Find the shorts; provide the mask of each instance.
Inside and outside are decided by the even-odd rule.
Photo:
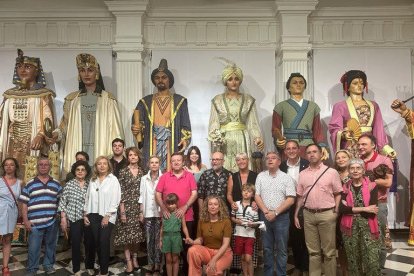
[[[255,238],[247,237],[235,236],[234,241],[234,249],[233,251],[235,255],[245,255],[243,254],[251,255],[252,257],[254,250]]]
[[[162,246],[161,251],[164,253],[175,253],[177,254],[183,251],[182,238],[181,234],[182,233],[179,232],[175,233],[163,233]]]

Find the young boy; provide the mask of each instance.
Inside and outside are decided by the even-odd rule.
[[[234,234],[235,238],[234,254],[241,255],[243,275],[254,276],[254,271],[252,257],[254,249],[255,237],[255,231],[256,225],[252,223],[258,221],[258,212],[253,210],[251,204],[254,198],[255,188],[254,184],[247,183],[242,185],[242,200],[236,202],[238,209],[238,211],[232,210],[232,215],[231,219],[236,225]]]

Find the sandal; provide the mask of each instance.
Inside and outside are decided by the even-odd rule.
[[[2,275],[5,276],[11,276],[11,275],[10,271],[8,267],[3,267],[2,270]]]
[[[132,264],[132,260],[130,259],[126,259],[126,267],[124,271],[125,275],[134,275],[134,268]],[[130,271],[128,271],[128,262],[131,262],[132,268],[132,270]]]

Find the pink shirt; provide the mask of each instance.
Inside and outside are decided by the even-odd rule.
[[[374,153],[374,155],[371,159],[371,160],[365,162],[365,167],[366,171],[371,171],[378,166],[378,165],[383,164],[387,165],[392,171],[393,169],[393,165],[391,159],[385,156],[381,155],[377,153]],[[389,188],[378,186],[378,200],[381,201],[386,201],[387,199],[387,195]]]
[[[156,191],[161,193],[163,200],[168,194],[173,193],[177,194],[179,198],[178,207],[184,206],[188,201],[191,195],[191,191],[197,191],[197,185],[195,181],[194,176],[189,172],[184,170],[182,175],[178,178],[171,172],[167,172],[160,177],[158,184],[156,188]],[[193,214],[193,209],[191,206],[187,211],[185,215],[185,221],[194,221]]]
[[[336,206],[335,202],[334,195],[343,191],[342,186],[339,174],[335,169],[329,168],[322,176],[311,190],[307,199],[305,207],[312,209],[318,209],[331,208]],[[305,199],[310,189],[315,182],[318,177],[326,170],[327,166],[322,163],[317,169],[313,169],[309,167],[303,170],[299,175],[299,179],[297,187],[297,194]]]

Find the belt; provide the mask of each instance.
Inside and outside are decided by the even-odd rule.
[[[312,209],[305,207],[304,208],[304,209],[312,213],[321,213],[327,211],[335,209],[333,208],[335,207],[327,208],[316,209]]]

